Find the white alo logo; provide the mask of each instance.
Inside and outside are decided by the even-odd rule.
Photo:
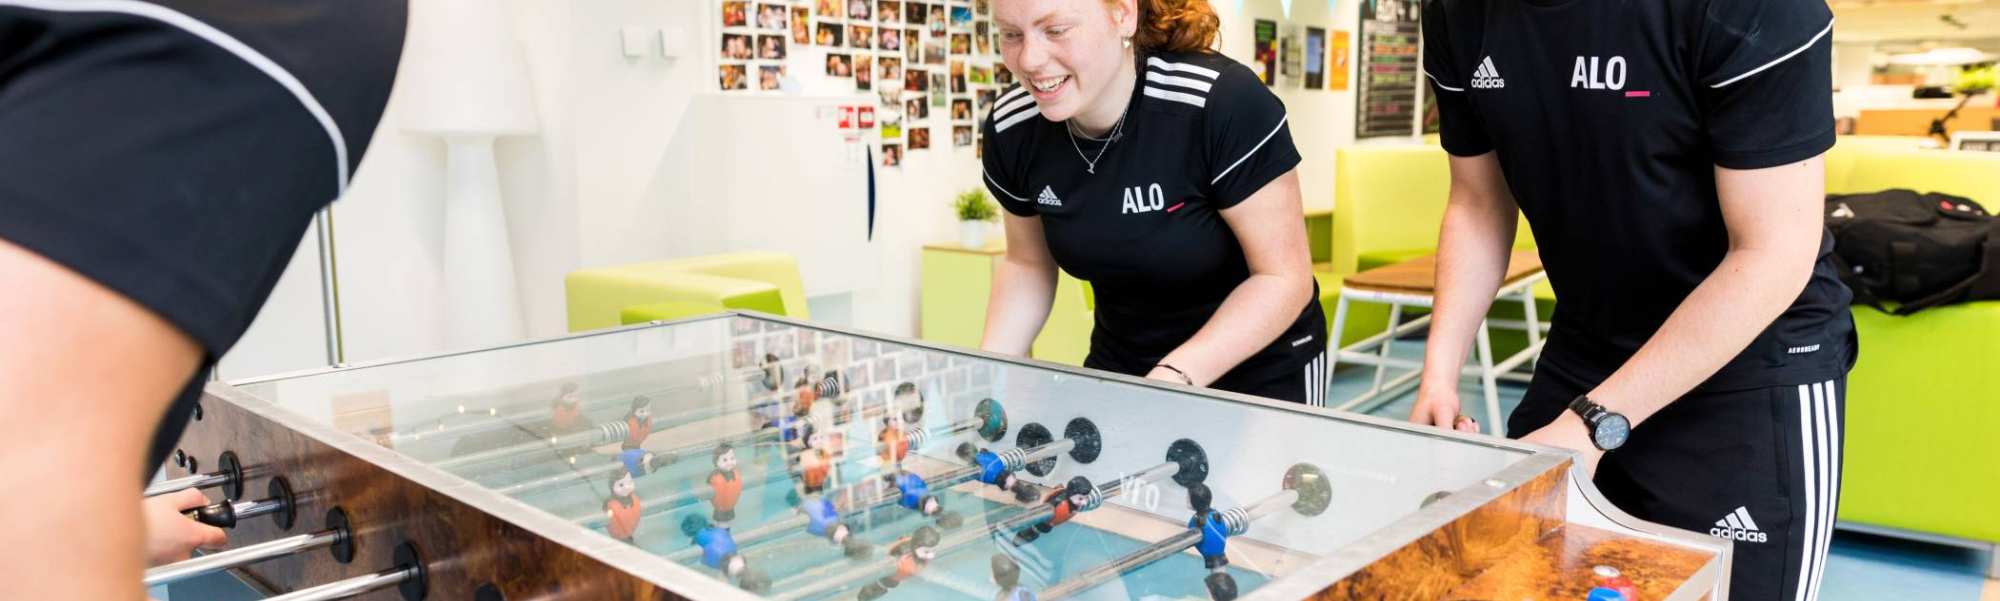
[[[1763,543],[1767,542],[1767,534],[1760,530],[1747,511],[1746,507],[1740,507],[1715,523],[1715,527],[1710,530],[1711,535],[1720,538],[1746,542]]]
[[[1602,69],[1600,73],[1600,57],[1592,56],[1578,56],[1575,63],[1570,87],[1574,89],[1611,90],[1623,90],[1627,79],[1626,60],[1621,56],[1614,56],[1602,62]]]
[[[1063,205],[1057,196],[1054,194],[1051,187],[1046,186],[1037,199],[1037,204],[1059,207]]]
[[[1471,87],[1478,89],[1500,89],[1505,87],[1505,80],[1500,76],[1489,55],[1488,56],[1483,58],[1476,70],[1471,81]]]
[[[1156,183],[1147,187],[1128,187],[1123,189],[1122,214],[1133,214],[1150,212],[1164,209],[1164,195],[1162,187]]]

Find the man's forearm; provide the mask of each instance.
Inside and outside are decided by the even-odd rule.
[[[1289,277],[1273,274],[1254,274],[1237,286],[1196,334],[1161,360],[1188,375],[1195,385],[1207,386],[1274,341],[1295,321],[1310,299],[1312,287],[1310,275]]]
[[[1764,250],[1732,250],[1712,273],[1687,296],[1655,334],[1629,360],[1589,394],[1593,400],[1627,417],[1635,426],[1705,381],[1740,353],[1798,298],[1811,275],[1809,261],[1802,270],[1795,254]]]
[[[1423,376],[1425,385],[1455,387],[1469,346],[1505,275],[1516,225],[1516,214],[1510,205],[1505,212],[1476,203],[1453,202],[1447,206],[1441,229],[1436,271],[1436,290],[1431,325],[1426,345]]]
[[[1004,258],[995,267],[993,291],[990,295],[980,348],[987,351],[1020,356],[1027,356],[1035,339],[1048,317],[1053,299],[1057,278],[1054,267],[1040,269]]]

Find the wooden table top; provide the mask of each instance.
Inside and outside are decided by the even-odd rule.
[[[1343,287],[1406,293],[1435,294],[1436,257],[1434,253],[1403,262],[1368,270],[1348,276],[1343,281]],[[1513,250],[1502,285],[1512,283],[1541,271],[1542,265],[1537,252],[1533,250]]]

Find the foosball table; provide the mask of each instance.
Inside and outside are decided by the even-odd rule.
[[[1129,599],[1719,599],[1727,596],[1729,542],[1638,521],[1617,511],[1572,475],[1567,451],[1224,393],[744,314],[725,314],[467,352],[349,366],[209,386],[164,478],[148,494],[204,487],[217,502],[188,515],[230,529],[233,548],[150,570],[146,582],[154,586],[224,570],[280,599],[618,600]]]

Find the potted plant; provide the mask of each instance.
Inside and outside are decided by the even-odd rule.
[[[953,208],[960,222],[960,244],[966,248],[977,249],[985,246],[991,223],[997,220],[998,215],[997,210],[983,189],[975,187],[960,193],[953,199]]]

